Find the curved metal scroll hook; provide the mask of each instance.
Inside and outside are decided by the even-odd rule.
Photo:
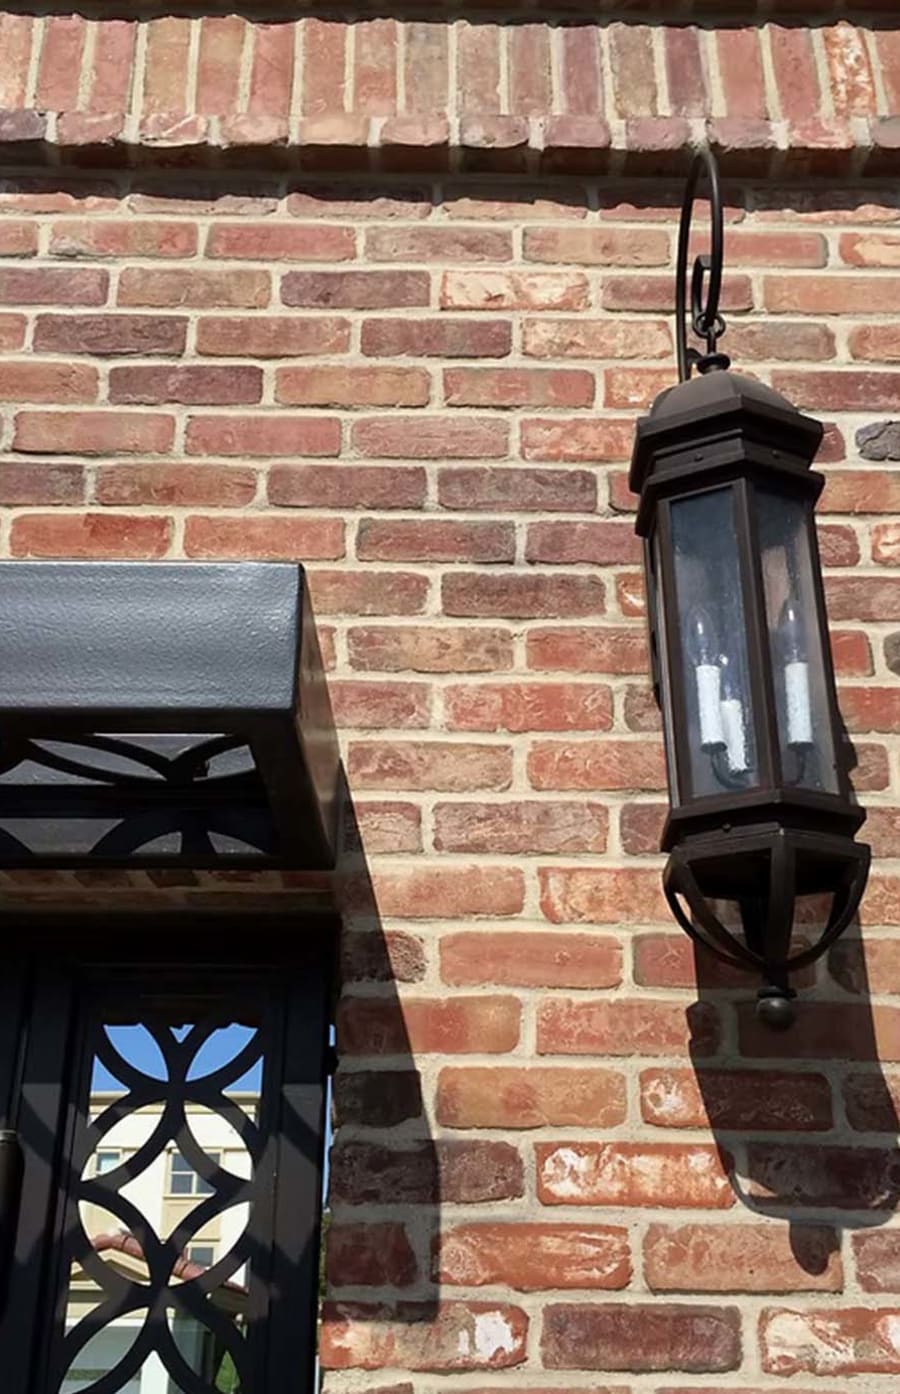
[[[705,147],[695,155],[687,180],[680,220],[676,277],[676,335],[679,381],[688,381],[695,364],[701,373],[714,368],[730,367],[730,358],[717,352],[717,341],[726,332],[726,325],[719,313],[724,254],[723,217],[718,165],[712,151]],[[691,279],[691,324],[696,335],[706,340],[707,351],[703,355],[687,344],[687,261],[692,215],[698,181],[704,169],[710,185],[711,225],[711,252],[695,258]],[[703,297],[706,282],[706,301]]]

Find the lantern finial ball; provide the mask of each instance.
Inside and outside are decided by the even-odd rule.
[[[767,1027],[773,1030],[783,1031],[789,1029],[794,1023],[796,1016],[794,1001],[795,995],[792,990],[771,986],[760,989],[756,1007],[756,1015]]]

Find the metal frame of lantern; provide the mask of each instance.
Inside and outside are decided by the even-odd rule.
[[[728,371],[731,360],[717,348],[726,326],[719,313],[724,247],[721,193],[715,158],[705,149],[694,160],[687,183],[679,233],[676,296],[679,384],[662,393],[638,425],[630,475],[631,488],[640,495],[635,531],[644,539],[653,684],[663,716],[671,801],[661,847],[670,854],[662,882],[673,915],[684,930],[722,959],[757,971],[763,980],[758,1011],[770,1025],[787,1026],[794,1018],[789,974],[820,956],[851,922],[865,888],[871,852],[852,838],[866,816],[853,800],[836,692],[813,510],[825,480],[811,468],[824,428],[767,386]],[[707,348],[703,354],[687,344],[687,260],[694,199],[704,169],[710,183],[711,253],[696,258],[691,279],[691,325]],[[832,904],[814,944],[791,951],[797,898],[830,893]],[[714,905],[717,901],[734,901],[742,935]]]

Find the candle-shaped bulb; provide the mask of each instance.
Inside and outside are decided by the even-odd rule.
[[[733,773],[744,773],[748,767],[746,730],[743,705],[735,669],[726,654],[721,654],[720,659],[720,667],[722,678],[721,714],[729,768]]]
[[[699,731],[701,748],[707,752],[724,748],[725,736],[722,721],[720,697],[720,670],[717,657],[717,645],[709,615],[700,607],[695,607],[688,617],[686,643],[688,658],[694,670],[698,710]]]
[[[793,598],[789,597],[784,603],[780,616],[778,634],[784,662],[785,707],[788,745],[795,748],[810,747],[813,743],[813,733],[809,675],[804,629],[799,609]]]

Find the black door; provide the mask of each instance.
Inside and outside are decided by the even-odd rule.
[[[1,1216],[6,1223],[0,1342],[3,1394],[307,1394],[312,1384],[327,1018],[323,939],[295,922],[146,921],[20,930],[11,941],[28,947],[6,961],[0,990]]]

